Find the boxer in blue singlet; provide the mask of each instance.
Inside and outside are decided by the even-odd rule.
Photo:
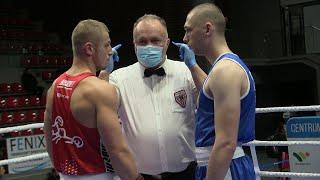
[[[241,147],[241,144],[254,140],[255,118],[255,88],[254,81],[250,72],[247,67],[237,55],[230,53],[226,53],[217,58],[207,78],[204,83],[203,87],[200,91],[198,108],[196,115],[196,154],[198,161],[198,165],[196,173],[197,180],[203,180],[206,176],[208,160],[210,153],[215,157],[215,153],[212,150],[212,146],[218,141],[222,142],[226,141],[227,132],[221,132],[221,137],[217,136],[217,132],[218,130],[215,124],[217,120],[213,118],[218,117],[215,113],[216,109],[218,109],[228,113],[236,113],[231,110],[229,112],[227,108],[236,108],[238,120],[234,120],[234,118],[230,118],[222,117],[221,120],[227,119],[235,122],[226,123],[222,122],[216,123],[221,127],[220,131],[227,129],[238,133],[236,134],[232,133],[236,140],[237,141],[231,140],[236,147],[231,160],[230,166],[225,176],[225,179],[239,180],[246,180],[255,179],[253,164],[251,158],[245,155]],[[223,61],[231,61],[227,63],[233,63],[244,71],[247,81],[247,87],[246,89],[237,100],[241,103],[236,105],[237,107],[226,105],[226,110],[222,107],[217,107],[216,101],[209,93],[211,94],[210,89],[206,90],[208,86],[209,81],[213,79],[213,75],[215,70],[215,66],[218,66]],[[220,105],[225,103],[229,102],[220,102]],[[224,116],[228,116],[228,114],[221,114]],[[230,126],[230,127],[223,128],[223,126]],[[238,116],[240,111],[240,117]],[[219,140],[220,137],[223,139]],[[222,147],[223,143],[221,143]]]
[[[222,179],[243,180],[252,180],[256,178],[253,163],[251,158],[245,154],[241,146],[244,143],[254,140],[255,136],[255,111],[256,105],[255,84],[252,76],[248,68],[240,58],[230,50],[226,42],[224,33],[226,24],[225,19],[220,9],[212,3],[205,3],[197,6],[189,12],[184,27],[186,32],[184,38],[186,44],[178,43],[173,43],[180,48],[180,57],[183,59],[190,70],[199,92],[198,106],[196,116],[196,154],[198,165],[196,172],[196,179],[201,180],[205,179],[210,180]],[[208,75],[202,71],[196,62],[194,54],[205,57],[211,63],[212,67]]]

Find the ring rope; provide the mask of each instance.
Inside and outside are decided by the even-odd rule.
[[[260,108],[256,108],[256,113],[260,113],[279,112],[288,112],[307,111],[320,111],[320,105],[312,105],[310,106],[299,106],[281,107],[274,107]],[[35,123],[31,124],[19,126],[9,127],[4,128],[0,128],[0,134],[16,131],[20,131],[29,129],[42,128],[44,123]]]
[[[259,167],[258,158],[257,160],[256,146],[284,146],[303,145],[320,145],[320,141],[265,141],[253,140],[253,141],[243,144],[245,146],[249,146],[250,148],[252,159],[254,164],[254,168],[256,175],[256,180],[260,180],[262,176],[267,177],[304,177],[309,178],[316,177],[320,177],[320,173],[305,173],[285,172],[279,172],[265,171],[261,171]]]
[[[0,162],[0,166],[5,165],[17,163],[24,162],[31,160],[40,159],[48,157],[48,153],[46,152],[42,153],[40,153],[26,156],[22,157],[13,158],[11,159],[1,160]]]
[[[257,161],[256,156],[255,150],[255,146],[281,146],[304,145],[320,145],[320,141],[265,141],[253,140],[253,141],[243,144],[245,146],[250,146],[251,152],[254,152],[253,158]],[[301,106],[279,107],[256,108],[256,113],[284,112],[310,111],[320,111],[320,105],[311,105],[309,106]],[[270,177],[305,177],[307,178],[320,177],[320,173],[304,173],[284,172],[280,172],[262,171],[257,167],[255,165],[255,170],[257,175],[261,176]],[[0,165],[6,165],[10,164],[23,162],[31,160],[39,159],[48,157],[48,152],[43,153],[35,154],[27,156],[4,160],[0,160]],[[45,123],[35,123],[31,124],[19,126],[0,128],[0,134],[16,131],[20,131],[29,129],[42,128]],[[253,163],[258,165],[258,162]]]
[[[32,123],[34,124],[29,124],[25,125],[17,126],[10,127],[0,128],[0,134],[12,132],[17,131],[27,130],[30,129],[43,128],[44,123]]]
[[[285,146],[302,145],[320,145],[320,141],[264,141],[254,140],[247,143],[241,144],[244,146]]]
[[[320,174],[318,173],[303,173],[287,172],[279,172],[263,171],[258,171],[257,174],[261,176],[268,177],[304,177],[309,178],[320,177]]]
[[[281,107],[272,107],[260,108],[256,108],[256,113],[262,113],[279,112],[290,112],[307,111],[320,111],[320,105],[311,105],[309,106],[297,106]]]

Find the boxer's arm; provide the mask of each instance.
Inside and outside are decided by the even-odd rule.
[[[192,75],[193,80],[197,88],[198,92],[200,92],[203,84],[207,75],[200,67],[198,64],[194,65],[193,67],[189,68]]]
[[[119,82],[118,78],[117,78],[118,76],[114,73],[110,73],[109,78],[109,83],[115,87],[116,88],[117,96],[117,109],[118,111],[121,105],[121,95],[119,86],[120,86],[118,82]]]
[[[118,119],[117,110],[117,96],[116,89],[112,86],[104,81],[101,81],[101,84],[97,87],[97,91],[94,96],[95,96],[95,103],[97,115],[97,126],[102,140],[110,156],[111,162],[114,169],[121,179],[134,179],[138,177],[138,173],[134,159],[124,139]]]
[[[46,107],[44,115],[44,134],[46,142],[46,148],[52,163],[53,165],[52,150],[52,134],[51,132],[52,128],[51,124],[52,116],[52,112],[53,94],[53,85],[48,89],[47,93],[46,102]]]
[[[207,179],[224,179],[229,167],[235,150],[237,145],[237,139],[240,113],[241,79],[241,75],[242,71],[240,67],[233,62],[229,61],[223,61],[217,65],[211,74],[208,83],[209,89],[214,99],[214,107],[215,141],[210,156],[208,166],[207,175]]]

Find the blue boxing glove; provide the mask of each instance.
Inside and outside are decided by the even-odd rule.
[[[123,45],[120,44],[116,45],[116,46],[112,48],[112,55],[110,56],[108,64],[106,68],[104,69],[108,72],[111,73],[114,67],[114,62],[116,62],[114,61],[119,62],[119,58],[117,50]]]
[[[179,47],[179,51],[180,55],[179,56],[181,60],[183,60],[189,69],[196,65],[197,63],[195,57],[195,55],[192,49],[186,44],[182,43],[179,43],[171,42],[178,47]]]

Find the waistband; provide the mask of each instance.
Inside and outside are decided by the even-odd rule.
[[[199,166],[207,166],[208,164],[209,158],[212,148],[212,146],[209,146],[205,147],[196,147],[195,152],[198,165]],[[232,158],[232,159],[236,159],[240,157],[245,156],[245,154],[241,146],[237,146]]]
[[[60,173],[59,172],[60,180],[85,180],[89,179],[100,180],[120,180],[120,178],[114,173],[104,173],[88,175],[83,175],[79,176],[73,175],[67,175]]]

